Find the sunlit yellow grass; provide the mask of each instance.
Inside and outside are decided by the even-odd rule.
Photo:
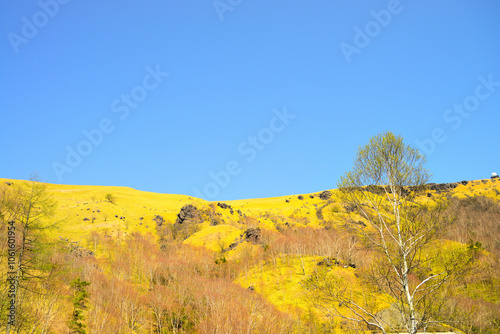
[[[286,196],[269,198],[262,198],[232,201],[226,202],[236,209],[240,209],[248,215],[255,217],[277,217],[283,220],[288,220],[295,224],[302,225],[305,220],[300,219],[307,219],[307,225],[312,226],[319,226],[320,222],[316,214],[318,208],[324,206],[327,202],[319,198],[317,193],[315,194],[307,194],[301,195],[304,199],[299,199],[299,195]],[[323,212],[329,219],[326,207]]]
[[[279,309],[286,312],[301,313],[307,312],[310,306],[300,283],[317,268],[317,262],[321,260],[321,257],[313,256],[302,257],[302,261],[297,257],[282,258],[278,260],[276,266],[272,263],[263,264],[255,267],[248,272],[242,275],[237,279],[237,283],[246,288],[250,286],[254,287],[256,292],[262,295]]]
[[[283,311],[305,319],[312,317],[319,319],[323,322],[333,320],[325,318],[324,314],[311,307],[314,296],[311,292],[304,289],[303,283],[310,275],[314,275],[317,270],[321,270],[317,263],[323,258],[316,256],[287,256],[281,258],[275,263],[270,263],[258,265],[253,268],[239,277],[236,282],[246,288],[252,286],[256,292],[262,295],[279,309]],[[351,288],[362,296],[363,293],[362,284],[355,275],[355,269],[338,267],[327,268],[327,276],[333,275],[343,277],[352,283]],[[378,293],[369,295],[376,308],[376,312],[388,307],[392,301],[389,296]],[[346,308],[340,308],[345,312]]]
[[[484,196],[492,198],[500,202],[500,179],[493,179],[477,180],[471,181],[466,185],[461,184],[453,190],[453,195],[459,198],[463,198],[469,196]]]
[[[241,230],[233,226],[229,225],[219,225],[215,226],[209,226],[196,233],[192,235],[183,242],[189,244],[196,246],[202,246],[206,248],[211,250],[220,252],[228,247],[232,243],[239,238],[242,232]]]
[[[107,231],[110,235],[115,235],[120,231],[127,234],[135,231],[140,232],[154,231],[155,225],[154,216],[161,215],[168,222],[173,223],[181,207],[187,204],[192,204],[202,207],[209,205],[207,201],[183,195],[161,194],[141,191],[125,187],[101,186],[80,186],[47,184],[48,191],[58,204],[56,215],[53,220],[58,223],[58,229],[52,231],[54,236],[62,236],[68,238],[79,238],[93,230]],[[331,203],[320,199],[317,194],[304,194],[302,199],[298,199],[299,195],[230,201],[226,202],[232,206],[235,211],[239,209],[248,216],[259,220],[259,227],[266,229],[276,229],[275,222],[277,217],[283,222],[289,222],[295,225],[306,224],[310,226],[318,226],[324,222],[334,223],[340,219],[342,207],[336,195],[337,191],[332,189]],[[472,181],[465,185],[461,184],[451,192],[454,196],[461,197],[483,195],[500,201],[500,181],[487,179]],[[242,218],[235,212],[231,215],[228,210],[223,210],[215,206],[216,209],[227,223],[241,222]],[[108,193],[113,195],[116,199],[115,205],[106,201],[105,197]],[[1,183],[10,182],[17,184],[25,182],[21,180],[0,179]],[[318,219],[317,211],[322,208],[323,221]],[[84,217],[90,220],[83,221]]]
[[[75,240],[80,239],[94,230],[101,232],[105,231],[111,235],[115,235],[119,232],[126,234],[134,232],[143,232],[154,231],[156,224],[153,220],[155,215],[162,215],[167,221],[174,222],[182,206],[193,203],[203,205],[206,201],[183,195],[175,195],[146,192],[124,187],[102,186],[81,186],[46,184],[48,193],[57,203],[56,213],[52,220],[58,226],[48,233],[53,237],[58,238],[59,236]],[[27,182],[19,180],[0,179],[0,183],[11,182],[16,186]],[[115,204],[107,202],[104,197],[109,193],[115,197]],[[84,218],[90,219],[84,222]]]

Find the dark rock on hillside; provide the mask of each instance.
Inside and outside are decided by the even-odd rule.
[[[336,259],[328,257],[324,258],[316,264],[319,266],[323,266],[330,267],[334,265],[338,265],[340,264]]]
[[[260,228],[249,228],[244,232],[242,236],[245,240],[255,244],[259,243],[261,239],[261,232]]]
[[[190,204],[183,207],[182,207],[180,212],[177,216],[176,223],[178,224],[182,224],[184,221],[195,217],[197,210],[198,209],[194,206]]]
[[[350,213],[355,211],[356,208],[355,205],[350,204],[346,204],[345,207],[346,212]]]
[[[354,223],[363,227],[364,227],[368,226],[362,221],[354,221]]]
[[[9,186],[13,185],[13,183],[9,182],[5,182],[5,184]]]
[[[318,220],[323,221],[324,221],[324,216],[323,218],[322,210],[329,205],[328,201],[327,203],[316,209],[316,215],[318,219]]]
[[[385,191],[384,187],[376,185],[368,185],[366,188],[366,190],[375,194],[380,195],[384,194],[385,192]],[[355,190],[359,189],[359,187],[356,187]]]
[[[354,269],[356,268],[356,264],[354,263],[342,263],[337,260],[337,259],[329,257],[326,257],[317,263],[317,266],[324,266],[329,267],[336,266],[340,266],[344,268],[349,268],[349,267]]]
[[[94,252],[91,251],[80,246],[78,246],[78,242],[69,242],[68,239],[64,239],[60,237],[61,240],[66,243],[65,247],[68,249],[70,254],[76,257],[94,256]]]
[[[450,191],[460,185],[466,185],[470,182],[468,181],[464,180],[459,182],[445,183],[430,183],[426,184],[427,189],[429,190],[433,190],[439,193],[441,192],[445,192]],[[414,190],[416,188],[414,187],[409,187],[410,190]],[[429,195],[426,196],[430,197]]]
[[[301,195],[299,195],[298,198],[299,200],[303,200],[305,198]]]
[[[70,252],[73,256],[79,257],[90,256],[94,256],[94,252],[91,251],[83,248],[77,247],[74,248],[70,250]]]
[[[227,208],[231,209],[231,205],[229,205],[225,203],[219,203],[221,202],[217,203],[217,205],[223,209],[229,209]]]
[[[241,242],[241,240],[237,241],[234,241],[236,242],[232,243],[229,245],[227,250],[224,251],[229,251],[237,247]]]
[[[238,246],[240,244],[245,241],[250,242],[253,244],[257,244],[260,243],[261,237],[261,232],[260,228],[248,228],[244,233],[240,235],[240,239],[230,244],[227,249],[224,250],[224,252],[232,250]]]
[[[327,200],[330,199],[331,195],[331,192],[329,191],[324,191],[320,193],[319,198],[323,200]]]
[[[157,228],[158,228],[162,227],[165,221],[163,217],[159,215],[157,215],[152,219],[156,222]],[[141,218],[142,220],[142,217]]]
[[[455,182],[454,182],[452,183],[440,183],[442,184],[430,183],[427,185],[428,189],[438,191],[436,192],[449,191],[455,188],[460,184]]]
[[[461,184],[466,186],[470,181],[460,181],[462,182],[442,183],[429,183],[424,186],[426,187],[418,186],[413,186],[405,187],[400,191],[403,196],[410,194],[410,191],[419,191],[424,189],[433,190],[439,193],[451,191]],[[384,194],[387,190],[387,192],[391,193],[391,190],[387,187],[376,185],[370,185],[366,187],[366,190],[379,195]]]
[[[237,212],[239,215],[240,216],[242,216],[242,211],[238,209]]]

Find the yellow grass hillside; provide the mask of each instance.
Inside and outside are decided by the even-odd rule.
[[[380,255],[364,247],[362,238],[355,227],[362,228],[368,221],[351,212],[336,189],[310,194],[220,202],[210,202],[189,196],[152,193],[124,187],[56,185],[45,183],[47,195],[57,202],[55,213],[49,222],[55,226],[42,232],[50,247],[43,248],[44,268],[53,268],[53,274],[40,270],[45,275],[54,275],[51,283],[33,283],[33,287],[45,293],[33,295],[25,305],[25,312],[37,312],[54,320],[48,325],[53,333],[67,333],[67,321],[73,311],[70,297],[74,292],[72,282],[78,278],[90,282],[88,308],[84,312],[84,322],[92,333],[103,332],[103,328],[112,328],[113,332],[128,333],[170,332],[183,333],[218,332],[207,319],[214,319],[237,332],[259,333],[254,328],[274,328],[268,333],[346,333],[354,329],[334,312],[350,312],[344,303],[335,298],[335,292],[342,286],[343,292],[393,323],[398,321],[394,298],[377,286],[372,278],[377,265],[383,265]],[[415,201],[432,204],[437,198],[446,199],[448,206],[443,213],[450,225],[437,240],[417,255],[423,266],[411,279],[415,280],[456,265],[463,269],[453,281],[446,282],[441,295],[435,297],[443,302],[435,314],[436,324],[431,330],[476,333],[497,330],[500,311],[500,280],[498,230],[500,215],[500,179],[488,179],[444,184],[432,184]],[[0,179],[0,185],[6,191],[26,186],[28,181]],[[451,329],[440,317],[446,316],[461,320]],[[2,277],[6,275],[7,257],[2,257]],[[76,251],[70,244],[93,252]],[[7,227],[1,226],[1,234],[6,236]],[[7,251],[2,238],[2,255]],[[369,329],[360,325],[355,329],[365,331]],[[57,305],[57,316],[51,305]]]
[[[155,232],[155,218],[159,214],[167,222],[174,223],[181,208],[189,204],[206,209],[210,203],[198,198],[182,195],[163,194],[141,191],[125,187],[101,186],[81,186],[46,184],[49,194],[57,203],[57,211],[53,220],[58,223],[54,235],[72,239],[80,238],[94,229],[114,235],[118,233],[129,234],[135,232]],[[303,226],[320,227],[326,224],[334,224],[340,219],[340,213],[343,209],[336,195],[336,190],[325,191],[329,194],[322,199],[319,193],[267,198],[227,201],[231,208],[232,213],[214,204],[210,205],[225,223],[253,226],[273,230],[281,226]],[[485,196],[500,202],[500,181],[487,179],[454,184],[454,188],[443,188],[444,190],[429,190],[429,196],[434,196],[444,191],[457,198],[464,198],[476,196]],[[22,184],[27,181],[7,179],[0,179],[0,183]],[[112,204],[106,197],[109,193],[114,199]],[[205,232],[207,236],[211,233]]]
[[[187,204],[204,204],[203,200],[182,195],[161,194],[141,191],[125,187],[101,186],[79,186],[46,184],[48,193],[57,202],[57,209],[53,221],[57,223],[56,229],[52,230],[53,235],[71,239],[81,238],[93,231],[100,231],[110,235],[125,234],[136,232],[146,233],[155,231],[155,222],[153,218],[157,215],[161,215],[168,221],[174,222],[181,208]],[[19,185],[27,182],[20,180],[0,179],[0,183],[9,183],[13,185]],[[114,202],[107,201],[106,197],[110,193]]]

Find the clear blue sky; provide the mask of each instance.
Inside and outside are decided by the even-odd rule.
[[[386,129],[402,135],[408,144],[420,146],[427,156],[434,183],[486,178],[494,171],[500,173],[499,135],[500,131],[500,2],[496,0],[462,1],[323,1],[251,1],[247,0],[195,1],[161,0],[126,1],[41,0],[41,1],[0,1],[1,75],[0,177],[26,179],[36,170],[49,183],[127,186],[146,191],[183,194],[217,200],[275,196],[315,192],[334,187],[340,175],[350,169],[358,147]]]

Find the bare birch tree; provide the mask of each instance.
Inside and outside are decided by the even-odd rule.
[[[352,171],[348,172],[340,179],[338,186],[344,204],[350,208],[351,213],[346,215],[346,219],[352,223],[353,216],[362,218],[365,224],[352,224],[363,238],[366,248],[375,254],[376,259],[371,271],[371,285],[378,287],[372,293],[378,290],[389,294],[394,303],[392,307],[397,309],[400,315],[399,324],[390,323],[376,310],[368,295],[353,297],[353,291],[346,281],[337,277],[322,285],[323,291],[329,292],[335,311],[335,315],[354,323],[363,323],[371,328],[379,328],[384,334],[386,330],[406,330],[409,334],[414,334],[420,329],[425,329],[432,323],[431,312],[435,294],[457,269],[458,263],[462,260],[458,254],[438,259],[429,255],[430,244],[438,239],[438,233],[446,223],[442,211],[443,202],[436,200],[424,202],[417,198],[426,188],[431,174],[424,168],[425,158],[415,149],[404,144],[401,137],[389,132],[373,137],[367,145],[359,149]],[[430,264],[439,262],[438,267]]]

